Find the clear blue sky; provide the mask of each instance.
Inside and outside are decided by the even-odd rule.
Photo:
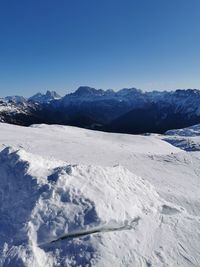
[[[88,85],[103,89],[110,88],[117,89],[125,87],[134,87],[146,89],[200,88],[200,0],[0,0],[0,96],[18,94],[27,96],[36,92],[55,89],[63,95],[68,92],[75,90],[79,85]]]

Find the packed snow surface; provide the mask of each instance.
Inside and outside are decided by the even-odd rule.
[[[7,267],[15,267],[24,266],[28,267],[79,266],[146,266],[200,266],[200,177],[200,163],[199,152],[192,152],[188,153],[164,141],[158,136],[136,136],[105,133],[64,126],[55,126],[37,125],[28,128],[4,124],[0,124],[0,255],[0,266]]]

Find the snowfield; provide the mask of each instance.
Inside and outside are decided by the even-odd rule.
[[[0,123],[0,267],[13,267],[96,266],[100,267],[117,266],[143,266],[147,267],[160,266],[200,266],[200,152],[186,152],[166,142],[159,136],[138,136],[98,132],[66,126],[59,126],[35,125],[31,127],[22,127]]]

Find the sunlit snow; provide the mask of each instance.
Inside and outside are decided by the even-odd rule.
[[[200,196],[199,192],[200,180],[200,152],[189,153],[173,146],[158,136],[138,136],[98,132],[64,126],[58,126],[36,125],[32,127],[21,127],[12,125],[0,124],[0,262],[0,266],[52,267],[57,266],[146,266],[200,266]]]

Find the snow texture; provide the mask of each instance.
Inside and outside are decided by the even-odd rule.
[[[0,161],[0,267],[11,267],[95,266],[102,267],[113,266],[200,266],[200,238],[199,159],[199,152],[187,153],[165,142],[158,136],[133,136],[118,134],[110,134],[63,126],[55,126],[37,125],[27,128],[4,124],[0,124],[0,138],[1,142]]]

